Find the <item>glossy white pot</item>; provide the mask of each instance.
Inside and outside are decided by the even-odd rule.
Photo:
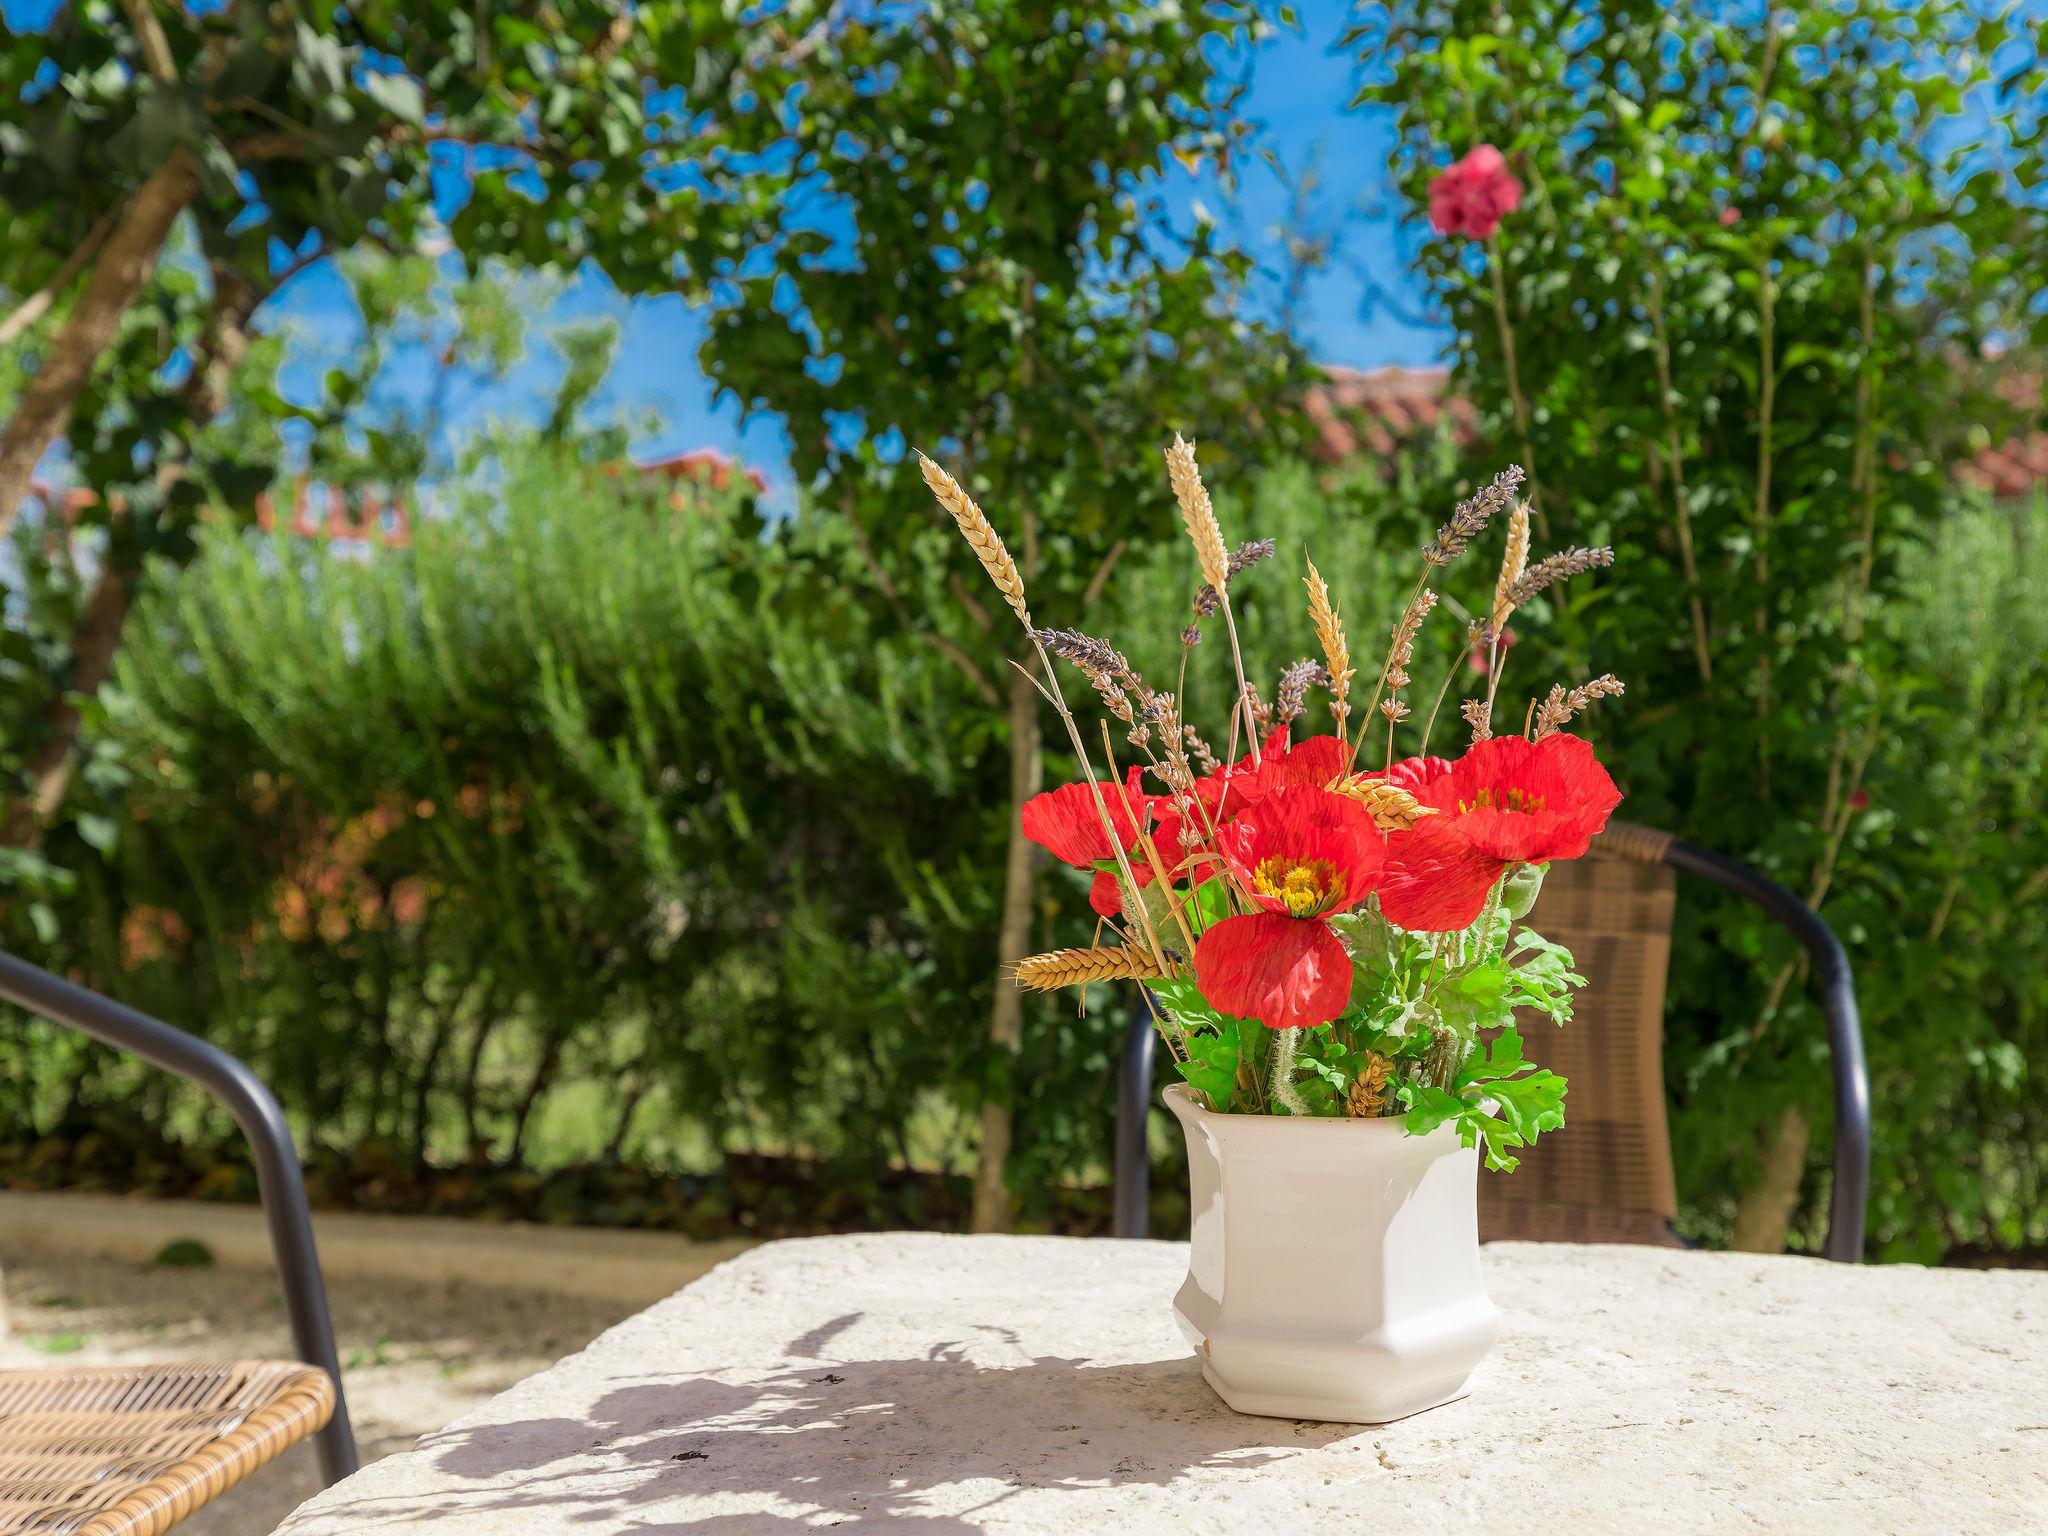
[[[1164,1093],[1186,1134],[1191,1185],[1191,1262],[1173,1307],[1181,1329],[1200,1356],[1206,1380],[1231,1408],[1247,1414],[1351,1423],[1386,1423],[1459,1398],[1499,1333],[1499,1314],[1483,1288],[1477,1233],[1477,1156],[1447,1127],[1416,1138],[1404,1135],[1401,1120],[1304,1119],[1215,1113],[1204,1108],[1184,1085]]]

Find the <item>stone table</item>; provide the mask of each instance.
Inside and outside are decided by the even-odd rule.
[[[1239,1417],[1212,1396],[1168,1312],[1186,1247],[1164,1243],[912,1235],[840,1237],[773,1243],[741,1256],[450,1426],[313,1499],[279,1529],[294,1536],[432,1531],[437,1536],[784,1533],[838,1525],[929,1533],[1314,1532],[1927,1532],[1950,1536],[2048,1530],[2048,1274],[1835,1266],[1816,1261],[1616,1247],[1503,1244],[1485,1250],[1489,1291],[1504,1313],[1504,1336],[1464,1401],[1373,1429]]]

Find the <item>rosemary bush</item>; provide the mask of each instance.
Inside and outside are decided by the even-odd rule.
[[[701,1170],[750,1151],[795,1149],[821,1160],[809,1220],[959,1219],[963,1206],[921,1212],[884,1191],[891,1166],[966,1168],[991,1061],[980,1033],[1003,807],[981,779],[1001,761],[987,714],[925,645],[876,629],[843,594],[851,553],[816,519],[765,531],[744,501],[672,509],[664,494],[554,458],[512,453],[498,494],[453,507],[412,549],[356,558],[222,532],[151,596],[102,728],[101,759],[135,776],[98,775],[84,813],[123,819],[110,859],[80,845],[58,850],[82,872],[64,913],[64,959],[90,981],[254,1058],[323,1156],[374,1144],[394,1170],[439,1164],[440,1198],[461,1205],[452,1164],[548,1170],[571,1160]],[[1879,1137],[1872,1233],[1886,1257],[2041,1247],[2048,1120],[2038,1067],[2048,1006],[2048,835],[2033,812],[2047,786],[2048,506],[1944,504],[1899,559],[1870,627],[1884,659],[1886,722],[1852,809],[1827,910],[1853,951],[1871,1045]],[[1359,615],[1389,610],[1436,515],[1439,460],[1420,453],[1392,483],[1281,468],[1218,503],[1229,526],[1276,539],[1271,565],[1240,585],[1247,665],[1264,689],[1300,645],[1294,562],[1310,541]],[[1034,998],[1027,1014],[1017,1153],[1026,1219],[1047,1220],[1059,1188],[1105,1177],[1115,1041],[1128,1000],[1096,988],[1086,1017],[1066,998]],[[1730,956],[1772,978],[1776,939],[1743,911],[1688,886],[1672,1005],[1682,1200],[1699,1230],[1724,1222],[1744,1186],[1725,1158],[1731,1123],[1704,1113],[1694,1083],[1734,1069],[1682,1033],[1724,1006]],[[29,1032],[30,1048],[0,1056],[0,1110],[19,1135],[161,1115],[186,1139],[227,1146],[233,1131],[162,1080],[51,1032]],[[1121,565],[1093,622],[1144,636],[1137,617],[1186,592],[1184,556],[1170,545]],[[1034,939],[1044,948],[1086,937],[1086,877],[1046,869]],[[566,1220],[671,1220],[589,1181],[568,1183],[541,1208]],[[1467,663],[1456,623],[1426,627],[1418,688]],[[1797,1056],[1809,1106],[1826,1103],[1814,1020]],[[1800,1088],[1746,1063],[1736,1081],[1765,1100]],[[1621,700],[1588,728],[1623,743],[1637,704]],[[942,621],[955,607],[936,567],[923,609]],[[1638,761],[1632,791],[1669,795]]]
[[[220,531],[192,569],[153,593],[110,702],[109,747],[132,772],[114,861],[92,867],[66,934],[74,963],[124,996],[252,1056],[319,1140],[385,1139],[407,1160],[544,1162],[611,1154],[671,1163],[710,1148],[797,1147],[843,1161],[856,1180],[905,1151],[906,1122],[934,1085],[957,1084],[975,1055],[961,989],[978,983],[990,896],[954,869],[983,814],[934,744],[954,707],[948,673],[912,659],[847,596],[830,526],[807,519],[767,536],[748,502],[687,499],[543,452],[506,455],[493,486],[418,524],[415,546],[366,556]],[[534,1139],[549,1106],[580,1082],[590,1121]],[[83,1088],[87,1099],[118,1098],[127,1079],[113,1068]]]

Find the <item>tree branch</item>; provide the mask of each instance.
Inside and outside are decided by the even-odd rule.
[[[0,325],[0,348],[10,344],[37,323],[69,287],[78,274],[93,257],[111,229],[120,210],[118,206],[106,212],[65,260],[48,282],[22,302]]]
[[[1104,555],[1083,591],[1080,601],[1080,608],[1084,613],[1099,600],[1110,576],[1128,547],[1128,540],[1118,539]]]
[[[107,240],[85,290],[36,374],[30,379],[0,440],[0,537],[4,537],[18,515],[37,462],[63,429],[81,391],[118,331],[120,321],[147,276],[178,215],[198,192],[198,177],[188,152],[180,145],[130,199]]]
[[[145,62],[152,75],[164,83],[175,83],[177,78],[176,64],[161,24],[148,0],[123,0],[123,6],[140,43]]]

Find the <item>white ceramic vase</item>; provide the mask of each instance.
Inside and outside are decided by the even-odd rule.
[[[1205,1379],[1232,1409],[1248,1414],[1351,1423],[1386,1423],[1459,1398],[1499,1333],[1499,1314],[1482,1287],[1477,1230],[1477,1156],[1446,1126],[1421,1137],[1406,1136],[1399,1119],[1307,1119],[1215,1113],[1203,1107],[1187,1087],[1175,1084],[1164,1097],[1186,1133],[1191,1186],[1192,1233],[1190,1271],[1175,1300],[1176,1321],[1201,1358]]]

